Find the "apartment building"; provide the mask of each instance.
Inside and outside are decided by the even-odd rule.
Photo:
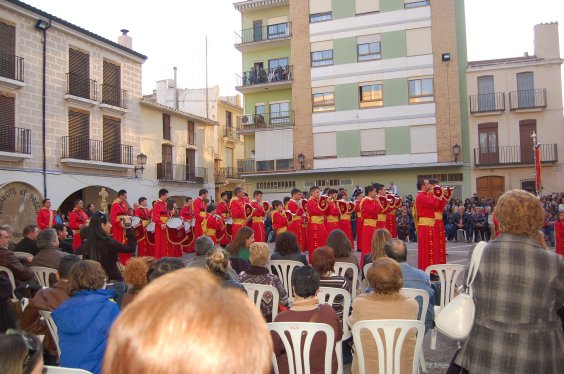
[[[558,23],[547,23],[534,26],[534,54],[524,56],[482,61],[473,61],[468,64],[467,75],[470,110],[470,142],[472,153],[473,184],[471,189],[481,197],[495,197],[500,193],[508,189],[519,188],[535,191],[535,159],[533,133],[540,148],[542,190],[537,192],[548,194],[564,190],[563,157],[564,128],[561,67],[563,62],[559,49]]]
[[[244,114],[238,121],[239,132],[244,136],[245,158],[238,161],[238,169],[245,178],[248,189],[262,189],[269,198],[284,196],[293,187],[307,190],[310,186],[343,187],[351,192],[355,185],[365,186],[372,182],[389,183],[393,180],[402,195],[415,193],[415,184],[419,176],[436,176],[443,184],[455,186],[455,195],[464,196],[470,193],[470,179],[467,106],[465,95],[466,42],[463,1],[363,0],[249,0],[233,4],[241,14],[242,29],[235,47],[241,51],[244,71],[238,74],[238,90],[244,94]]]
[[[116,196],[116,191],[123,188],[136,193],[146,192],[135,177],[138,157],[141,152],[139,143],[140,123],[140,108],[142,65],[147,57],[131,49],[132,40],[124,29],[116,43],[43,11],[16,0],[7,0],[0,3],[0,176],[1,194],[14,201],[3,200],[3,207],[11,206],[0,213],[0,222],[14,225],[17,231],[23,224],[34,222],[35,217],[33,209],[41,208],[41,200],[46,196],[52,200],[53,208],[72,209],[72,199],[81,199],[101,209]]]

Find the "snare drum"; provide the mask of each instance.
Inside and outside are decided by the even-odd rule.
[[[230,216],[225,222],[225,229],[226,233],[230,236],[232,235],[232,228],[233,220]]]
[[[190,231],[192,226],[190,221],[186,221],[182,224],[184,224],[184,228],[187,233]]]
[[[187,233],[185,229],[184,223],[182,219],[178,217],[173,217],[168,220],[166,224],[167,228],[166,227],[168,241],[173,244],[182,244],[187,238]]]
[[[182,225],[183,227],[183,222],[181,218],[177,217],[173,217],[169,219],[166,224],[167,228],[174,229],[179,229]]]
[[[140,217],[134,216],[132,217],[131,218],[131,225],[134,229],[135,228],[140,225],[141,225],[142,221]]]
[[[141,218],[136,216],[133,216],[131,220],[131,225],[134,231],[136,239],[138,241],[142,240],[145,236],[145,230],[142,224]]]
[[[152,221],[148,223],[145,229],[146,229],[147,240],[150,245],[154,245],[155,243],[155,230],[156,226],[154,222],[153,223]]]
[[[155,233],[155,227],[156,227],[155,223],[151,221],[151,222],[148,223],[146,227],[146,231],[153,234]]]

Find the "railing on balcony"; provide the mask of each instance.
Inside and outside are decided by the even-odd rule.
[[[226,126],[224,130],[224,137],[226,137],[230,139],[238,141],[240,140],[240,136],[238,132],[237,133],[237,128]]]
[[[218,169],[217,169],[215,174],[216,176],[216,182],[219,180],[223,181],[226,179],[241,179],[240,174],[237,168],[231,167],[222,167]]]
[[[276,68],[265,70],[267,69],[262,69],[256,70],[252,67],[251,70],[242,72],[242,75],[236,74],[236,85],[239,87],[244,86],[277,84],[284,82],[288,82],[293,80],[293,65],[287,65],[284,67],[280,66]]]
[[[505,111],[505,92],[495,92],[497,93],[479,94],[470,96],[470,113],[481,113],[492,112]]]
[[[69,158],[92,161],[129,165],[133,165],[132,146],[122,144],[118,144],[113,141],[102,141],[79,137],[66,136],[62,138],[62,158]]]
[[[124,108],[122,109],[127,109],[127,91],[118,87],[112,85],[106,84],[102,84],[102,103],[117,107]]]
[[[534,164],[534,151],[532,145],[528,146],[523,146],[518,145],[514,146],[507,146],[483,148],[474,148],[474,162],[476,166],[514,165],[525,164]],[[541,163],[553,163],[558,162],[557,144],[540,144]]]
[[[67,73],[67,94],[83,98],[94,101],[98,100],[97,99],[97,81],[72,73]]]
[[[294,163],[294,158],[284,159],[271,160],[257,161],[254,159],[242,159],[238,160],[238,169],[239,173],[271,172],[278,171],[288,171],[295,170]]]
[[[547,101],[546,88],[541,89],[525,90],[515,91],[509,92],[510,110],[530,109],[541,108],[545,108],[547,105]]]
[[[24,82],[24,58],[1,51],[0,52],[0,77],[2,77],[23,82]]]
[[[289,111],[258,114],[248,114],[237,118],[237,123],[239,131],[252,130],[264,128],[271,128],[293,126],[294,124],[294,109]]]
[[[192,182],[199,183],[208,183],[208,178],[207,169],[202,167],[196,167],[189,165],[183,164],[161,163],[157,163],[157,179],[160,181]]]
[[[8,126],[0,126],[0,151],[5,152],[27,154],[31,154],[31,130],[29,129],[20,128]]]
[[[239,33],[236,32],[236,44],[244,44],[260,42],[270,40],[276,40],[291,37],[291,23],[289,22],[265,26],[259,26],[252,28],[243,30]]]

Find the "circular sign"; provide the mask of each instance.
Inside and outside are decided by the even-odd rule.
[[[11,240],[18,243],[22,238],[22,232],[25,226],[36,223],[37,212],[42,208],[42,204],[43,196],[36,188],[28,184],[21,182],[12,182],[0,186],[0,225],[8,224],[15,230]]]

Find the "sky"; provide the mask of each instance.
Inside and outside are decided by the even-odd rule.
[[[122,28],[128,29],[133,41],[133,49],[149,57],[143,66],[143,94],[151,94],[158,80],[173,79],[173,67],[177,66],[178,88],[205,88],[206,52],[206,35],[208,47],[208,86],[220,85],[221,96],[235,95],[236,74],[241,75],[241,54],[234,48],[236,33],[240,31],[240,14],[233,6],[233,0],[131,0],[99,0],[87,3],[83,0],[23,0],[24,2],[106,38],[116,42]],[[468,56],[469,61],[521,56],[526,52],[533,55],[533,25],[545,22],[559,22],[560,54],[564,52],[564,0],[465,0]]]

